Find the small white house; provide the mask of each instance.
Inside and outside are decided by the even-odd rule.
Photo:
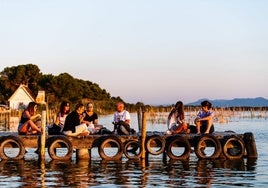
[[[9,107],[12,109],[20,109],[24,108],[28,106],[29,102],[34,102],[36,101],[34,96],[31,90],[25,85],[23,85],[21,84],[8,100],[9,102]]]

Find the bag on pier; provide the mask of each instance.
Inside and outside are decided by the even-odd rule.
[[[52,126],[48,128],[48,134],[51,135],[61,135],[62,134],[61,131],[61,127],[59,125],[53,124]]]

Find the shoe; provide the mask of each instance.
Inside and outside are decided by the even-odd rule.
[[[171,135],[173,133],[169,130],[167,130],[166,133],[167,135]]]

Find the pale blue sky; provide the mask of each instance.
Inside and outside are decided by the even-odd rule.
[[[139,101],[149,104],[171,104],[181,99],[184,103],[192,102],[201,98],[222,99],[261,97],[268,98],[268,89],[267,85],[268,75],[268,1],[263,0],[131,0],[9,0],[0,0],[0,71],[7,67],[30,63],[35,64],[39,67],[42,73],[56,75],[66,72],[76,78],[87,80],[97,83],[101,88],[105,88],[112,96],[119,96],[127,102],[135,103]]]

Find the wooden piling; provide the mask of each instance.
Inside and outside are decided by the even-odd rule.
[[[146,123],[146,112],[143,111],[142,114],[142,123],[141,138],[141,158],[144,159],[146,158],[146,151],[145,147],[146,135],[147,130]]]
[[[137,111],[138,127],[140,133],[142,129],[142,113],[141,106]]]
[[[245,146],[247,153],[247,157],[250,158],[257,158],[258,156],[255,140],[253,133],[249,132],[245,132],[247,133],[244,133],[244,137],[243,137],[245,145]]]
[[[46,111],[42,111],[41,127],[41,132],[42,130],[41,137],[41,144],[37,147],[39,147],[40,154],[39,152],[40,156],[39,156],[41,160],[44,160],[45,158],[45,151],[46,135]]]
[[[90,159],[91,157],[91,150],[88,149],[88,148],[85,148],[81,149],[76,149],[76,159],[79,160],[86,159]]]

